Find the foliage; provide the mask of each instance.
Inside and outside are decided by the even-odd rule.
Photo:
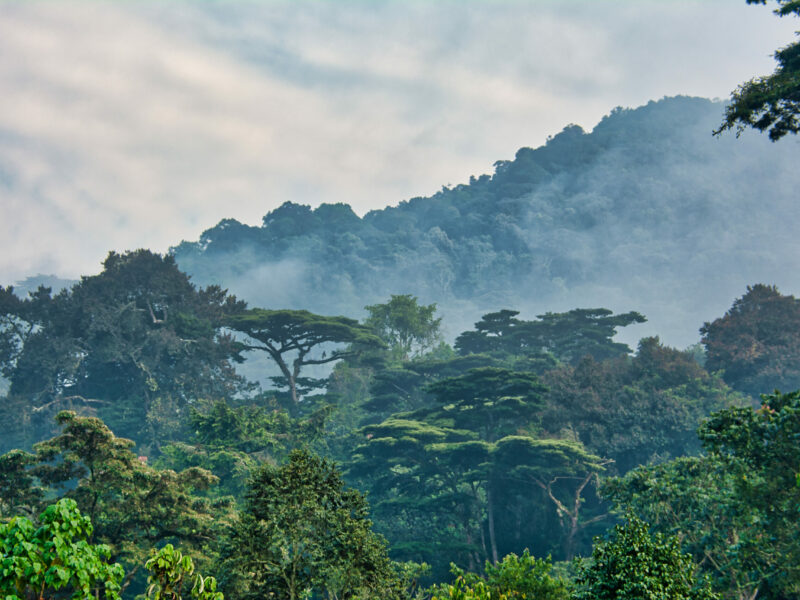
[[[796,42],[776,51],[774,55],[778,65],[772,75],[755,78],[740,85],[731,95],[731,102],[726,108],[724,121],[715,134],[735,127],[738,135],[748,126],[763,132],[767,131],[771,140],[776,141],[789,133],[797,134],[800,130],[800,42]],[[778,7],[773,12],[780,17],[791,15],[800,16],[800,4],[795,0],[776,0]],[[747,4],[767,4],[767,0],[747,0]]]
[[[167,544],[159,550],[152,549],[150,558],[144,566],[152,573],[148,577],[148,584],[147,597],[153,600],[181,600],[184,594],[184,586],[191,585],[190,591],[191,597],[197,600],[224,600],[224,595],[220,592],[216,591],[217,583],[214,577],[205,577],[199,573],[195,573],[195,566],[190,556],[185,556],[171,544]]]
[[[220,332],[222,316],[242,310],[243,305],[217,286],[196,289],[185,274],[179,271],[173,258],[141,250],[124,254],[110,253],[100,274],[82,278],[78,284],[53,296],[43,287],[25,300],[16,299],[11,288],[0,291],[0,368],[10,381],[9,398],[22,400],[26,409],[19,414],[9,413],[13,429],[34,428],[25,439],[26,445],[51,433],[50,418],[61,409],[73,409],[100,416],[119,434],[136,439],[144,446],[157,446],[165,439],[182,431],[189,403],[200,397],[222,397],[245,389],[243,380],[235,374],[231,362],[238,359],[238,348],[230,337]]]
[[[358,491],[345,488],[339,473],[332,464],[305,451],[296,450],[290,454],[288,463],[281,467],[264,465],[254,474],[247,497],[247,506],[227,541],[226,584],[239,598],[262,598],[273,594],[293,600],[316,591],[331,598],[354,598],[363,596],[391,598],[398,592],[399,580],[388,558],[384,540],[372,531],[366,500]]]
[[[503,436],[523,430],[526,424],[530,423],[543,404],[542,395],[546,389],[536,375],[497,367],[482,367],[471,369],[461,376],[445,378],[430,384],[427,389],[435,398],[439,406],[431,409],[422,409],[416,413],[430,420],[446,420],[451,427],[473,431],[483,440],[493,442]]]
[[[474,353],[499,353],[515,355],[532,355],[550,353],[561,361],[575,364],[588,355],[597,360],[602,360],[628,354],[631,350],[627,345],[612,340],[617,328],[647,321],[645,317],[636,312],[615,315],[608,309],[596,308],[592,309],[574,309],[565,313],[548,313],[538,316],[536,321],[525,321],[517,319],[518,311],[507,310],[486,314],[475,326],[475,330],[462,333],[456,340],[455,347],[461,354]]]
[[[229,495],[243,501],[250,477],[261,461],[279,462],[285,458],[291,449],[317,440],[322,436],[328,411],[324,409],[317,411],[306,418],[293,418],[284,410],[270,410],[259,405],[229,406],[225,401],[219,400],[209,405],[202,411],[192,408],[190,418],[193,434],[186,442],[177,441],[165,446],[156,464],[177,471],[197,466],[209,471],[219,478],[219,483],[210,490],[213,496]]]
[[[519,533],[538,535],[550,547],[562,539],[561,528],[568,530],[566,547],[555,549],[571,553],[575,534],[581,527],[578,513],[580,494],[594,473],[602,469],[601,461],[573,441],[539,439],[529,435],[541,406],[544,389],[534,374],[493,367],[474,368],[459,376],[442,379],[428,386],[435,404],[363,428],[364,441],[356,450],[348,473],[368,485],[382,529],[392,541],[392,548],[400,557],[431,562],[437,574],[443,565],[442,556],[457,556],[472,569],[486,560],[498,560],[501,550],[520,549]],[[536,519],[529,517],[538,502],[537,513],[555,520],[556,539],[546,540]],[[570,504],[577,502],[574,513],[561,524],[557,516],[563,497]],[[498,533],[497,519],[512,518],[504,533]],[[542,512],[541,505],[550,507]]]
[[[40,516],[38,527],[25,517],[16,517],[6,524],[0,524],[0,595],[7,600],[25,600],[63,597],[66,592],[73,599],[93,600],[99,597],[101,591],[108,600],[119,600],[120,583],[124,574],[121,565],[108,563],[111,552],[108,546],[90,543],[93,531],[91,520],[80,513],[74,500],[63,499],[46,508]]]
[[[712,371],[722,371],[722,378],[734,388],[757,398],[761,392],[777,389],[789,390],[800,388],[800,300],[790,295],[782,295],[775,286],[757,285],[747,287],[747,293],[736,300],[724,316],[704,325],[701,329],[702,341],[707,351],[706,368]]]
[[[607,515],[604,509],[586,500],[594,500],[594,488],[598,481],[598,474],[603,471],[610,461],[593,454],[576,441],[561,439],[536,439],[530,436],[509,436],[498,441],[493,454],[494,483],[499,492],[498,496],[507,498],[506,505],[510,504],[509,500],[530,499],[535,489],[540,495],[539,512],[558,517],[547,524],[552,537],[541,545],[569,560],[585,548],[583,540],[588,527],[605,519]],[[520,527],[520,520],[518,516],[514,527]],[[513,526],[506,522],[506,527]]]
[[[369,316],[363,323],[372,329],[390,348],[393,354],[402,360],[407,360],[413,355],[419,356],[433,347],[443,339],[440,329],[441,318],[434,318],[437,304],[419,305],[416,297],[411,295],[392,295],[388,303],[366,306]]]
[[[10,518],[13,514],[18,514],[24,511],[33,514],[33,508],[41,502],[45,491],[36,484],[36,480],[29,468],[36,463],[36,456],[20,450],[13,450],[0,456],[0,521]]]
[[[659,533],[651,534],[647,524],[630,513],[624,525],[616,526],[607,540],[597,539],[590,559],[580,568],[576,581],[575,600],[712,600],[716,597],[705,582],[696,581],[693,574],[695,566],[690,555],[682,553],[678,537],[666,537]]]
[[[34,480],[28,484],[42,486],[50,494],[63,495],[73,500],[94,524],[94,538],[109,545],[114,559],[128,564],[127,585],[145,559],[146,549],[159,541],[177,539],[198,549],[205,548],[214,538],[213,529],[224,525],[228,508],[224,505],[213,506],[210,502],[195,495],[196,491],[205,489],[216,482],[216,478],[204,469],[190,468],[179,473],[169,470],[159,470],[147,465],[145,459],[132,452],[133,443],[129,440],[118,438],[97,418],[83,417],[65,411],[58,414],[58,421],[64,428],[60,435],[36,445],[35,460],[27,461],[25,473]],[[14,496],[1,500],[7,504],[13,503]],[[34,491],[26,493],[40,495]]]
[[[398,365],[391,365],[375,370],[371,377],[367,397],[361,406],[366,414],[364,424],[378,422],[396,413],[403,413],[434,406],[436,403],[428,385],[445,378],[459,376],[474,368],[501,366],[502,362],[486,355],[454,356],[449,348],[444,358],[440,348],[438,353],[430,353],[402,363]]]
[[[639,465],[699,452],[700,446],[695,431],[701,420],[715,410],[745,403],[745,399],[730,390],[719,377],[712,376],[696,363],[692,355],[665,346],[656,338],[645,338],[640,341],[636,355],[599,363],[587,358],[575,367],[564,366],[544,374],[543,381],[548,387],[547,406],[542,418],[542,427],[551,434],[576,437],[591,451],[614,460],[613,470],[621,474]]]
[[[561,577],[551,575],[552,565],[549,557],[545,560],[532,557],[527,548],[520,557],[513,553],[506,556],[496,564],[486,562],[484,577],[471,572],[466,572],[451,564],[451,571],[455,578],[455,583],[432,586],[430,591],[432,600],[448,600],[452,599],[467,600],[511,600],[515,599],[546,600],[567,600],[569,596],[566,583]]]
[[[800,530],[800,488],[797,484],[797,466],[800,462],[797,440],[800,435],[800,392],[762,396],[762,408],[730,408],[716,413],[700,427],[699,433],[708,455],[692,459],[679,459],[667,464],[637,469],[621,480],[609,482],[603,492],[620,505],[629,507],[650,520],[659,530],[680,535],[685,546],[710,576],[715,588],[728,597],[777,599],[796,596],[800,591]]]

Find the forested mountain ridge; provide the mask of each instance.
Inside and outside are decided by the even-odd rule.
[[[696,340],[701,322],[721,312],[735,293],[754,280],[773,282],[788,290],[797,285],[792,267],[800,253],[795,232],[800,219],[793,207],[800,177],[796,166],[800,148],[796,143],[772,144],[756,135],[711,137],[724,105],[700,98],[674,97],[633,109],[616,108],[589,133],[571,124],[538,148],[520,148],[513,160],[495,162],[493,175],[471,176],[469,183],[444,188],[432,196],[412,199],[359,217],[347,204],[322,204],[316,208],[288,201],[266,215],[260,228],[226,219],[203,233],[197,242],[184,242],[172,249],[180,267],[201,284],[219,283],[248,301],[267,306],[290,306],[330,314],[362,314],[364,305],[401,293],[413,293],[426,302],[438,302],[447,318],[446,327],[452,335],[464,329],[483,312],[511,306],[533,313],[590,305],[640,311],[649,317],[652,331],[639,328],[632,334],[659,333],[669,344],[686,345]]]

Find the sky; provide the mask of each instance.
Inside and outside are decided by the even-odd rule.
[[[288,200],[315,206],[323,202],[348,202],[360,215],[491,171],[495,160],[510,159],[521,146],[537,147],[572,122],[589,130],[615,106],[636,107],[652,99],[681,94],[725,99],[742,80],[774,70],[773,50],[791,41],[798,22],[775,17],[767,6],[747,6],[744,0],[429,1],[425,2],[333,1],[57,2],[0,0],[0,285],[40,273],[72,278],[97,272],[108,251],[146,247],[162,252],[184,239],[193,240],[224,217],[258,225],[263,215]]]

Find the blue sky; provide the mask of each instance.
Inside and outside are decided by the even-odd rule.
[[[255,225],[267,211],[287,200],[304,203],[349,202],[360,214],[491,171],[494,160],[511,158],[520,146],[538,146],[570,122],[590,129],[615,106],[636,106],[667,95],[683,94],[725,98],[743,79],[773,71],[772,51],[792,40],[798,22],[775,17],[767,7],[745,5],[744,0],[459,2],[271,2],[44,2],[0,1],[0,283],[7,284],[36,273],[55,273],[67,278],[97,272],[107,251],[146,247],[162,251],[229,216]]]

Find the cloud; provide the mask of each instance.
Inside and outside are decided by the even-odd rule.
[[[770,51],[791,39],[791,22],[778,20],[762,7],[737,6],[725,0],[674,2],[268,2],[127,2],[5,2],[0,4],[0,226],[4,246],[0,261],[0,282],[6,283],[40,271],[71,277],[96,271],[107,250],[146,247],[162,250],[228,216],[252,223],[286,199],[311,204],[345,201],[361,213],[489,171],[495,159],[509,158],[520,145],[536,146],[571,121],[590,127],[613,106],[638,104],[666,94],[724,95],[745,77],[772,70]]]

